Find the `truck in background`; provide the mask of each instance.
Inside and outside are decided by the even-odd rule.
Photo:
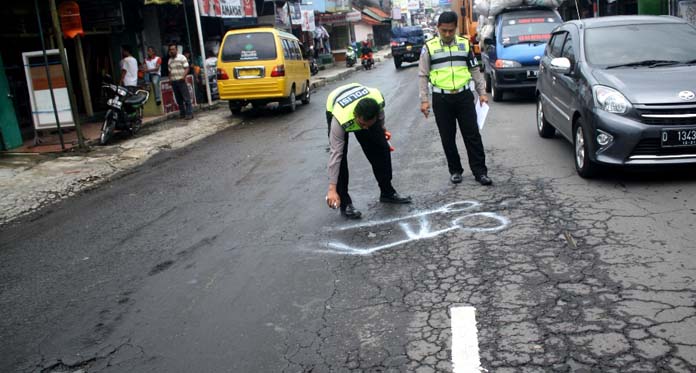
[[[476,56],[480,56],[481,50],[479,44],[477,32],[478,22],[479,15],[475,11],[473,5],[474,0],[451,0],[451,9],[459,14],[459,18],[457,34],[460,36],[467,38],[470,42],[470,44],[474,49]]]
[[[539,64],[552,30],[561,24],[562,20],[558,12],[552,8],[537,6],[522,5],[510,8],[505,8],[493,15],[489,16],[488,20],[493,29],[483,35],[481,58],[488,92],[492,95],[493,101],[502,101],[505,91],[518,90],[527,90],[531,93],[536,86],[539,69]]]

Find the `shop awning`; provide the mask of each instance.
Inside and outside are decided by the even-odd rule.
[[[362,22],[373,26],[382,24],[381,22],[365,14],[362,14],[361,20]]]
[[[391,17],[383,11],[380,9],[376,7],[365,7],[362,12],[372,18],[380,22],[386,22],[390,21]]]

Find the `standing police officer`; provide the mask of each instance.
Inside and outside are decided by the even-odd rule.
[[[353,207],[351,198],[348,192],[348,183],[349,177],[347,161],[348,141],[348,134],[352,132],[360,144],[364,153],[371,165],[380,189],[380,202],[402,204],[411,203],[411,198],[402,196],[397,193],[391,184],[392,174],[391,158],[388,141],[385,135],[383,106],[385,102],[383,96],[377,89],[366,87],[356,83],[352,83],[337,88],[329,94],[326,106],[326,112],[327,122],[329,126],[330,158],[328,166],[330,182],[326,200],[330,208],[340,208],[341,214],[350,219],[357,219],[361,217],[361,213]]]
[[[485,92],[485,82],[472,49],[467,39],[456,36],[457,16],[453,11],[442,12],[438,20],[438,36],[427,41],[423,49],[419,62],[419,94],[421,102],[421,111],[427,119],[430,110],[428,82],[432,84],[432,103],[436,121],[447,161],[452,183],[461,183],[463,170],[456,143],[456,129],[458,121],[466,148],[470,167],[476,181],[483,185],[491,185],[492,181],[487,174],[484,149],[478,127],[473,93],[469,88],[469,82],[473,79],[481,104],[489,102]]]

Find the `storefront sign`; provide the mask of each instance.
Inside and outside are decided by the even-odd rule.
[[[324,13],[322,14],[318,14],[318,20],[320,24],[331,25],[331,24],[335,24],[346,23],[346,14],[344,13],[328,14]]]
[[[314,11],[310,9],[303,9],[301,10],[302,14],[302,21],[301,25],[302,27],[302,31],[313,32],[314,32],[316,28],[315,23]]]
[[[202,16],[224,18],[233,18],[256,17],[256,9],[254,0],[198,0],[199,4],[199,8]]]
[[[73,127],[74,125],[66,82],[64,76],[58,49],[46,50],[49,66],[50,86],[44,63],[43,51],[28,52],[22,53],[23,60],[29,93],[34,126],[36,130],[57,129],[55,117],[56,110],[62,128]],[[51,97],[51,92],[52,88],[56,106],[55,111]]]
[[[172,86],[168,78],[162,78],[161,83],[162,104],[166,113],[179,112],[179,107],[175,99],[173,91]],[[194,93],[193,86],[193,75],[187,75],[185,79],[188,87],[190,96],[192,101],[192,105],[197,105],[196,97]]]
[[[361,14],[361,12],[357,11],[353,11],[346,14],[346,21],[349,22],[358,22],[362,19]]]
[[[79,5],[74,1],[65,1],[60,3],[58,11],[61,24],[61,28],[65,37],[71,39],[77,36],[84,36],[84,33],[81,20]]]

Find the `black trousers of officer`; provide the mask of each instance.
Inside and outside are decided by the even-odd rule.
[[[368,129],[353,132],[372,168],[374,176],[378,183],[380,189],[381,195],[391,195],[396,192],[391,183],[392,175],[391,154],[389,149],[389,145],[385,137],[381,123],[377,122]],[[342,158],[337,185],[337,192],[341,200],[341,210],[344,210],[348,204],[352,204],[352,200],[348,192],[349,177],[348,162],[349,133],[346,131]],[[329,115],[326,116],[330,123]]]
[[[434,92],[432,97],[433,109],[442,144],[446,156],[450,174],[463,172],[462,165],[456,143],[456,130],[458,121],[466,149],[470,168],[474,176],[486,175],[485,154],[477,122],[473,93],[468,89],[456,94],[443,94]]]

